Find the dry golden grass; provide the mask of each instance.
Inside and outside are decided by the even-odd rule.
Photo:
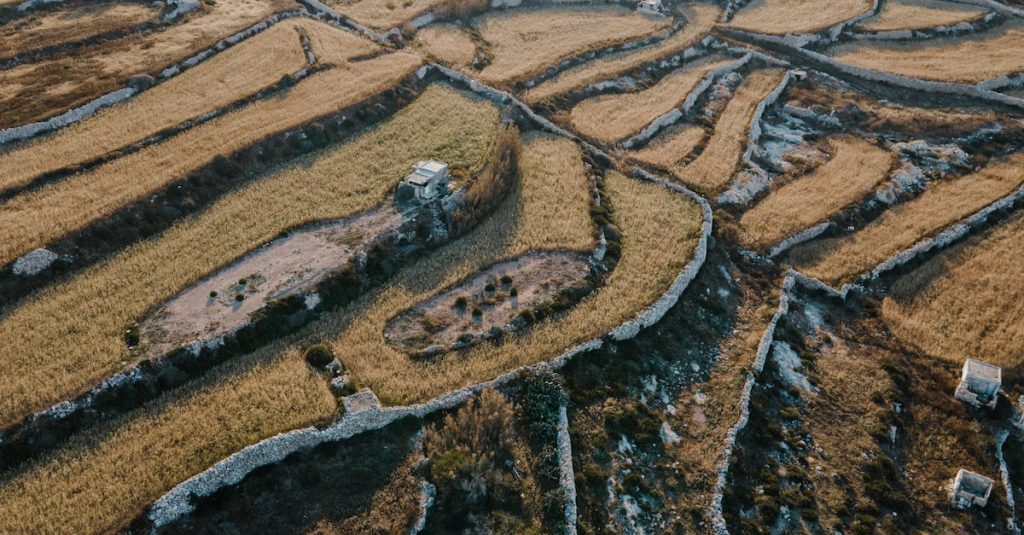
[[[612,172],[606,181],[622,236],[622,259],[603,287],[562,316],[537,324],[521,336],[497,347],[484,344],[460,354],[449,354],[432,362],[414,362],[388,345],[381,334],[386,321],[394,315],[485,266],[531,248],[574,243],[566,233],[577,233],[545,211],[534,217],[528,205],[516,210],[517,203],[505,202],[494,215],[471,234],[400,273],[389,286],[364,298],[343,314],[330,320],[326,332],[340,332],[332,346],[357,383],[371,387],[385,403],[398,404],[424,400],[464,385],[492,378],[509,369],[552,358],[574,345],[605,333],[632,316],[658,298],[670,285],[691,256],[698,238],[701,221],[700,211],[692,201],[660,186],[635,181]]]
[[[1024,23],[1009,23],[988,31],[970,35],[935,39],[917,43],[883,42],[864,42],[841,45],[833,48],[830,53],[837,60],[851,65],[913,77],[956,82],[975,83],[991,78],[1024,70]]]
[[[746,245],[757,248],[765,248],[782,239],[820,222],[867,195],[873,188],[887,177],[894,158],[889,152],[863,140],[849,136],[841,136],[830,141],[831,159],[808,174],[789,182],[772,192],[740,218],[740,241]]]
[[[164,67],[184,59],[230,35],[260,21],[276,11],[297,8],[294,0],[220,0],[192,16],[184,23],[173,25],[164,30],[134,35],[77,50],[72,54],[0,71],[0,108],[6,111],[0,115],[0,129],[51,116],[81,104],[106,92],[123,87],[131,75],[142,73],[156,74]]]
[[[364,25],[381,30],[388,30],[402,25],[434,7],[444,3],[442,0],[333,0],[328,2],[337,11]]]
[[[13,57],[38,49],[88,39],[104,33],[128,28],[156,18],[161,13],[157,9],[139,4],[121,4],[105,2],[75,7],[46,14],[21,17],[0,27],[0,57]]]
[[[688,492],[680,493],[677,498],[680,510],[705,510],[709,508],[716,477],[716,466],[721,456],[726,436],[741,414],[739,403],[748,370],[753,362],[760,339],[777,308],[777,293],[770,299],[741,287],[743,301],[736,313],[735,332],[719,344],[719,356],[707,381],[694,384],[680,392],[674,404],[677,408],[676,415],[668,421],[681,435],[685,429],[685,439],[674,447],[667,449],[667,455],[678,465],[687,484]],[[697,393],[705,397],[698,403]]]
[[[886,298],[882,306],[883,315],[900,337],[910,341],[934,357],[960,364],[967,358],[974,358],[1005,367],[1019,366],[1024,358],[1024,283],[1020,276],[1021,259],[1024,255],[1024,217],[1018,215],[995,229],[989,234],[944,252],[901,279],[893,288],[892,295]]]
[[[316,117],[352,104],[392,86],[420,65],[420,56],[403,53],[394,53],[346,67],[332,69],[311,76],[279,97],[262,100],[185,132],[166,141],[62,181],[15,197],[0,205],[0,264],[6,263],[34,248],[99,219],[206,164],[219,154],[229,154],[271,134],[299,125]]]
[[[417,46],[424,52],[443,62],[456,66],[466,66],[471,64],[476,54],[476,45],[468,33],[463,29],[457,26],[449,24],[441,24],[428,26],[417,33],[415,38]]]
[[[478,74],[481,79],[488,82],[506,82],[525,78],[565,58],[581,54],[594,48],[641,37],[667,27],[671,19],[654,20],[621,7],[578,6],[522,9],[488,14],[473,20],[483,39],[492,46],[493,61]]]
[[[362,56],[366,56],[383,50],[380,46],[356,33],[344,30],[329,24],[306,18],[295,21],[305,31],[310,40],[310,45],[319,63],[323,64],[343,66],[351,60],[360,60]]]
[[[614,95],[604,95],[582,101],[571,110],[571,120],[574,128],[585,135],[606,143],[615,142],[641,130],[653,120],[678,106],[708,72],[731,61],[721,56],[710,56],[687,65],[667,75],[654,85],[639,92]]]
[[[328,48],[319,38],[314,44],[315,51],[327,50],[353,56],[378,50],[377,46],[368,40],[317,21],[302,19],[294,21],[285,21],[217,55],[213,58],[123,104],[105,110],[93,117],[43,138],[0,153],[0,165],[11,171],[0,178],[0,190],[25,184],[38,175],[72,165],[80,164],[192,118],[219,108],[276,83],[282,76],[296,72],[305,66],[306,62],[295,27],[306,29],[311,37],[326,34],[334,37]]]
[[[721,13],[720,7],[704,4],[686,4],[681,10],[687,21],[687,25],[671,37],[649,46],[616,53],[593,60],[567,70],[527,91],[525,97],[528,102],[533,103],[618,75],[633,68],[690,46],[706,35],[714,25]]]
[[[392,186],[417,161],[426,157],[442,158],[456,168],[474,168],[482,163],[497,129],[497,108],[443,86],[434,86],[389,121],[348,143],[302,159],[220,200],[204,212],[184,220],[158,238],[133,246],[109,261],[39,293],[0,320],[0,370],[5,380],[0,383],[0,420],[4,425],[21,416],[40,410],[105,378],[133,359],[122,340],[123,329],[164,300],[241,255],[270,240],[284,230],[314,220],[339,217],[362,211],[383,202]]]
[[[337,407],[324,378],[311,372],[298,350],[276,343],[252,355],[227,363],[196,383],[173,392],[124,417],[74,437],[64,448],[26,467],[23,472],[0,484],[0,532],[65,534],[115,532],[133,518],[141,509],[186,479],[244,447],[275,434],[311,424],[330,417]]]
[[[890,256],[958,221],[1015,190],[1024,180],[1020,171],[1024,162],[1024,155],[1015,154],[991,163],[977,173],[940,182],[930,187],[918,198],[890,209],[864,228],[852,235],[810,244],[794,252],[793,259],[804,273],[835,284],[844,281],[869,270]]]
[[[939,0],[891,0],[883,2],[881,12],[858,26],[862,29],[872,31],[881,31],[907,29],[919,29],[952,24],[969,20],[984,14],[986,10],[982,7]]]
[[[777,69],[767,69],[753,72],[743,81],[717,122],[715,130],[704,151],[690,164],[683,166],[673,166],[672,171],[683,182],[705,191],[717,189],[725,185],[730,181],[745,150],[749,128],[758,104],[776,88],[784,76],[784,71]]]
[[[693,152],[704,139],[706,133],[703,127],[690,124],[680,124],[669,128],[659,134],[655,140],[643,148],[638,150],[628,152],[628,156],[644,163],[669,168]]]
[[[824,29],[830,26],[855,17],[870,10],[872,6],[872,0],[832,0],[828,2],[821,2],[817,0],[753,0],[735,14],[730,25],[741,29],[770,34],[784,34],[792,32],[811,32]]]

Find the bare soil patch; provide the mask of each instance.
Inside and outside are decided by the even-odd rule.
[[[389,320],[385,327],[384,337],[392,345],[415,356],[429,356],[450,350],[467,348],[482,339],[497,339],[506,334],[518,333],[534,321],[568,308],[592,291],[593,285],[588,279],[590,267],[585,256],[567,251],[529,253],[509,262],[503,262],[481,271],[446,291]]]
[[[391,207],[386,207],[353,217],[298,230],[264,246],[184,291],[156,310],[140,327],[142,347],[150,354],[157,355],[190,343],[208,341],[235,330],[249,321],[250,315],[273,301],[294,295],[306,298],[317,283],[348,265],[355,255],[368,249],[376,237],[398,228],[403,217]]]

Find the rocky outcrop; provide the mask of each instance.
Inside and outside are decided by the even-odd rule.
[[[173,20],[201,7],[201,5],[198,0],[167,0],[167,8],[163,16],[164,20]]]

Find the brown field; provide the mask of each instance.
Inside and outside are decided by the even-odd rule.
[[[416,43],[423,52],[432,56],[445,63],[455,66],[467,66],[471,64],[476,54],[476,44],[465,30],[450,24],[441,24],[439,25],[432,25],[422,29],[416,35]]]
[[[879,31],[928,28],[937,26],[955,24],[962,21],[970,20],[986,13],[982,7],[938,0],[890,0],[883,3],[880,13],[859,25],[859,28],[870,31]]]
[[[0,27],[0,57],[9,58],[47,47],[84,40],[108,32],[127,29],[154,19],[161,13],[157,9],[139,4],[119,4],[111,2],[104,2],[76,7],[51,13],[22,17]]]
[[[836,60],[856,66],[913,77],[955,82],[976,83],[991,78],[1024,70],[1024,23],[1009,23],[988,31],[964,36],[934,39],[918,43],[880,42],[865,42],[845,44],[835,47],[829,52]]]
[[[329,112],[355,103],[393,85],[420,65],[421,57],[399,52],[356,64],[348,68],[337,68],[312,75],[280,97],[262,100],[189,130],[162,143],[152,146],[89,171],[13,198],[0,205],[0,264],[6,263],[34,248],[99,219],[206,164],[219,154],[229,154],[266,136],[301,124]]]
[[[843,136],[830,140],[831,159],[805,176],[798,177],[772,192],[743,215],[740,221],[740,241],[748,246],[763,249],[782,239],[822,221],[862,198],[887,177],[895,157],[889,152],[859,138]]]
[[[759,103],[779,85],[785,73],[778,69],[768,69],[753,72],[743,81],[716,124],[715,130],[704,151],[692,162],[684,166],[673,166],[672,171],[683,182],[703,190],[712,190],[720,188],[730,181],[745,150],[750,123]]]
[[[443,0],[332,0],[327,2],[337,11],[366,26],[380,30],[388,30],[399,27],[415,18],[421,14],[443,3]]]
[[[671,37],[654,44],[645,47],[619,52],[598,58],[567,70],[527,91],[525,97],[528,102],[533,103],[573,90],[598,81],[611,78],[636,67],[692,45],[707,34],[719,18],[721,11],[717,6],[702,4],[685,4],[680,8],[687,21],[686,26]]]
[[[334,36],[331,49],[320,48],[320,41],[314,43],[314,51],[329,50],[337,56],[341,51],[352,56],[368,53],[378,49],[372,42],[317,21],[303,19],[282,22],[123,104],[109,108],[88,119],[43,138],[26,143],[0,154],[0,164],[12,171],[0,179],[0,190],[23,185],[36,176],[68,166],[85,163],[108,152],[145,138],[162,130],[221,107],[276,83],[282,76],[296,72],[305,67],[306,61],[295,27],[306,29],[311,37],[318,32]]]
[[[662,167],[669,168],[680,161],[692,152],[704,139],[706,133],[703,127],[689,124],[678,124],[658,134],[654,141],[641,149],[627,152],[630,157],[642,162]]]
[[[1024,155],[1018,153],[993,162],[979,172],[934,184],[916,199],[894,207],[853,235],[810,243],[794,250],[791,258],[801,271],[833,284],[847,280],[869,270],[890,256],[911,246],[918,241],[975,212],[1013,191],[1024,182],[1020,170],[1024,162]]]
[[[398,275],[387,288],[370,295],[332,322],[342,334],[333,342],[334,350],[358,383],[372,388],[385,403],[400,404],[427,399],[450,389],[493,377],[506,370],[553,357],[572,346],[604,333],[631,317],[665,291],[691,256],[699,231],[701,215],[694,203],[657,185],[637,182],[612,172],[606,181],[622,236],[622,259],[604,285],[562,316],[541,322],[519,337],[499,346],[477,346],[461,354],[445,356],[431,362],[417,363],[390,347],[382,337],[383,324],[391,317],[442,288],[495,261],[535,247],[572,244],[565,232],[580,233],[544,211],[535,217],[519,217],[507,202],[470,237],[444,248]],[[527,205],[521,212],[529,216],[530,210]],[[560,201],[548,198],[546,206]]]
[[[156,74],[165,67],[187,58],[223,38],[254,24],[275,12],[292,9],[298,5],[289,0],[220,0],[202,12],[191,16],[186,22],[171,26],[162,31],[135,35],[77,50],[72,54],[0,71],[0,108],[6,111],[0,115],[0,129],[50,117],[82,104],[107,92],[123,87],[130,76],[141,73]]]
[[[571,119],[573,127],[583,134],[602,142],[611,143],[637,132],[646,126],[653,120],[668,112],[680,104],[709,71],[727,64],[730,60],[721,56],[711,56],[692,63],[667,75],[654,85],[639,92],[614,95],[604,95],[582,101],[571,110]]]
[[[641,37],[667,27],[671,19],[653,20],[623,7],[566,7],[536,8],[493,13],[473,20],[483,39],[491,45],[494,60],[478,74],[481,79],[488,82],[507,82],[524,79],[565,58],[580,54],[595,48]]]
[[[959,365],[967,358],[975,358],[1004,367],[1020,366],[1024,354],[1024,287],[1019,268],[1024,257],[1024,217],[1018,215],[990,232],[944,252],[904,277],[894,285],[891,296],[885,299],[882,308],[883,315],[897,334],[937,358],[947,360]]]
[[[276,237],[284,230],[316,220],[341,217],[366,210],[382,202],[393,185],[417,160],[430,156],[443,158],[456,168],[471,169],[481,165],[497,129],[497,109],[443,86],[435,86],[383,125],[343,145],[305,157],[215,203],[211,208],[178,224],[158,238],[131,247],[105,263],[31,297],[0,320],[0,368],[7,379],[0,383],[0,410],[4,425],[23,415],[40,410],[112,374],[134,358],[122,340],[124,329],[163,301],[250,250]]]
[[[737,12],[730,23],[732,27],[768,34],[784,34],[792,32],[811,32],[824,29],[835,24],[848,20],[868,11],[872,6],[872,0],[833,0],[825,3],[815,0],[753,0]]]

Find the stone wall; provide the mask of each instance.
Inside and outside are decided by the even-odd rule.
[[[564,493],[565,505],[565,521],[567,533],[571,535],[577,535],[577,512],[575,478],[572,459],[571,443],[566,405],[562,404],[559,408],[557,430],[557,453],[559,468],[559,483]]]

